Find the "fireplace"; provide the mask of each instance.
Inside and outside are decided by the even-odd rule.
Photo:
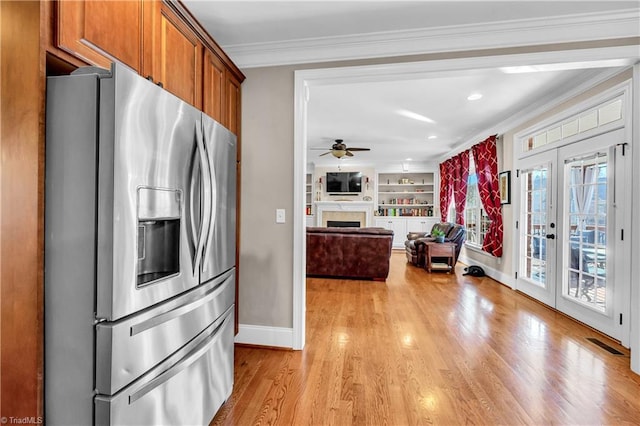
[[[358,221],[346,221],[328,220],[327,222],[327,226],[330,227],[356,227],[356,228],[360,227],[360,222]]]
[[[316,209],[316,226],[323,227],[331,226],[327,223],[330,221],[341,222],[358,222],[360,227],[367,227],[371,226],[373,206],[373,202],[351,201],[321,201],[315,203]]]

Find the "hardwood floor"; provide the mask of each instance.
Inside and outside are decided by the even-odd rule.
[[[307,342],[304,351],[294,351],[236,347],[234,393],[211,424],[218,425],[361,425],[556,424],[640,424],[640,377],[629,370],[629,351],[589,329],[488,278],[463,277],[460,264],[454,274],[430,273],[406,264],[403,252],[392,254],[391,274],[385,282],[327,279],[307,279]],[[589,341],[587,337],[594,337],[624,353],[616,356]]]

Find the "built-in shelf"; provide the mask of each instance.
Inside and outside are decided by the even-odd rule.
[[[313,175],[310,173],[306,173],[306,202],[305,207],[306,211],[306,215],[313,215]]]
[[[380,206],[391,207],[397,207],[416,208],[433,206],[432,204],[380,204]]]
[[[406,216],[429,217],[434,215],[435,185],[434,172],[425,172],[421,173],[378,173],[377,203],[376,208],[379,216]]]

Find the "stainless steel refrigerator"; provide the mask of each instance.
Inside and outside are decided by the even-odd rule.
[[[233,347],[235,291],[236,137],[219,123],[121,65],[113,65],[110,71],[83,67],[69,76],[47,78],[45,214],[45,420],[47,424],[180,425],[207,424],[231,393],[233,382]]]

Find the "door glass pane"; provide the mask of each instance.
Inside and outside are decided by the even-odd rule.
[[[607,270],[606,236],[607,232],[607,155],[601,154],[594,158],[570,161],[565,164],[565,176],[567,180],[565,222],[569,224],[569,244],[565,245],[564,288],[564,296],[603,312],[606,308]]]
[[[547,266],[546,241],[546,231],[547,217],[546,198],[548,169],[546,167],[522,172],[523,187],[522,192],[524,197],[523,201],[521,233],[520,238],[523,245],[521,252],[525,255],[520,258],[522,263],[520,270],[524,272],[524,277],[540,287],[546,288],[546,270]]]

